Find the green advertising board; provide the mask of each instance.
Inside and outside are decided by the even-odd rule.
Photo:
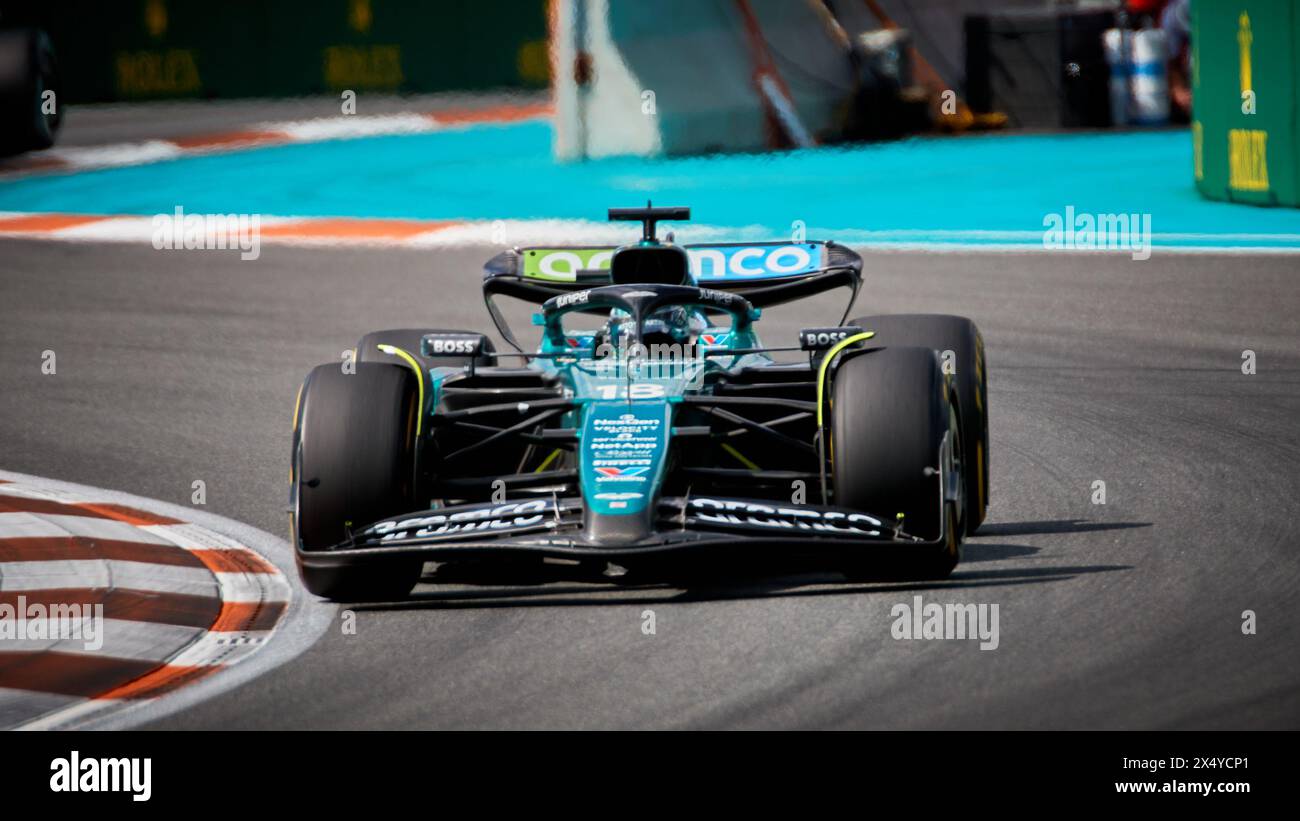
[[[1193,172],[1198,190],[1207,198],[1262,205],[1300,206],[1300,17],[1300,0],[1198,0],[1192,4]]]
[[[60,63],[64,92],[70,102],[122,101],[143,99],[273,97],[353,91],[418,92],[546,87],[548,80],[546,0],[495,0],[491,3],[390,0],[128,0],[122,3],[93,0],[43,0],[6,5],[6,24],[39,26],[49,33]]]

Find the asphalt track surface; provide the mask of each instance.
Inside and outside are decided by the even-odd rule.
[[[975,318],[988,341],[993,502],[988,521],[950,581],[930,586],[848,585],[835,574],[743,580],[701,589],[615,589],[569,584],[497,588],[422,584],[410,602],[356,607],[356,635],[332,628],[304,654],[267,674],[151,726],[171,728],[747,727],[1300,728],[1300,479],[1300,282],[1294,257],[1157,255],[1142,263],[1121,255],[871,253],[859,312],[959,312]],[[479,265],[494,249],[394,251],[264,247],[257,262],[240,262],[237,252],[166,252],[143,246],[0,240],[0,460],[5,468],[188,504],[194,479],[206,481],[208,510],[283,535],[292,402],[299,380],[313,364],[337,359],[363,332],[384,327],[488,327],[478,294]],[[970,641],[899,641],[891,637],[891,608],[918,595],[929,602],[998,604],[1001,645],[986,652]],[[835,322],[834,298],[770,310],[761,325],[768,343],[791,343],[797,327]],[[40,374],[44,350],[57,352],[57,375]],[[1258,373],[1240,372],[1244,349],[1256,351]],[[1258,634],[1242,635],[1244,610],[1257,614]],[[641,633],[645,609],[656,611],[656,635]],[[1106,505],[1092,504],[1096,480],[1106,482]]]

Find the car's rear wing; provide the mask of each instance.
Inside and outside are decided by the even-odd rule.
[[[838,288],[848,288],[852,292],[844,313],[846,319],[861,285],[862,260],[857,252],[831,241],[696,244],[682,246],[690,257],[692,277],[698,285],[743,295],[757,309],[780,304]],[[616,248],[609,246],[550,246],[517,248],[502,252],[485,263],[483,289],[488,310],[504,339],[519,348],[492,298],[503,294],[540,305],[554,296],[610,283],[609,266]]]

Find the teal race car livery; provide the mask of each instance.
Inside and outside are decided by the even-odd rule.
[[[940,315],[882,315],[846,320],[861,285],[862,258],[835,242],[778,242],[678,246],[655,235],[658,221],[689,219],[688,208],[610,209],[610,219],[642,222],[641,241],[618,248],[574,247],[515,248],[488,260],[482,284],[487,310],[509,351],[498,351],[487,334],[459,330],[399,329],[369,333],[357,344],[355,362],[317,366],[304,381],[295,410],[290,505],[299,568],[308,590],[331,599],[368,600],[405,596],[421,578],[426,562],[438,563],[432,580],[515,578],[520,574],[626,583],[680,581],[754,568],[826,567],[856,579],[940,578],[958,563],[962,538],[980,525],[988,503],[987,397],[983,339],[970,319]],[[839,324],[803,329],[789,345],[765,346],[755,330],[765,308],[839,288],[849,292]],[[497,304],[505,296],[537,305],[538,344],[522,345]]]

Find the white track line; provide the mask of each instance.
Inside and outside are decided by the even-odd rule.
[[[0,517],[0,538],[84,537],[91,539],[98,539],[167,544],[166,540],[151,533],[143,532],[136,526],[125,522],[99,518],[90,515],[36,514],[21,512],[1,512]],[[0,495],[5,493],[4,486],[0,484]]]
[[[259,214],[262,227],[303,224],[303,234],[261,234],[259,241],[264,246],[329,247],[433,248],[480,246],[545,246],[583,244],[617,246],[627,239],[626,228],[607,223],[574,219],[494,220],[429,220],[429,231],[392,235],[359,233],[341,229],[336,233],[319,233],[310,229],[319,218]],[[1039,230],[933,229],[845,230],[808,228],[808,235],[831,238],[842,244],[874,251],[937,252],[942,253],[1112,254],[1133,255],[1131,248],[1044,248]],[[1151,235],[1151,253],[1300,254],[1300,233],[1156,232]],[[89,222],[58,227],[4,226],[3,219],[32,216],[7,212],[0,215],[0,236],[77,241],[152,244],[155,233],[152,215],[91,217]],[[740,242],[780,239],[780,233],[758,225],[728,226],[695,224],[678,227],[675,232],[677,243]],[[230,231],[225,238],[229,248],[238,248],[240,238]],[[357,222],[382,224],[385,220],[357,218]]]
[[[67,588],[110,588],[147,590],[153,592],[215,597],[222,588],[210,571],[201,567],[180,567],[129,561],[94,559],[47,561],[24,561],[0,563],[0,584],[4,591],[28,591]],[[0,652],[7,648],[0,645]]]
[[[147,164],[190,156],[298,143],[453,130],[514,123],[547,118],[550,110],[537,106],[501,106],[480,111],[415,113],[410,112],[387,115],[342,115],[294,121],[263,122],[237,128],[227,132],[168,140],[158,139],[84,147],[57,147],[28,155],[0,170],[0,176],[10,177],[31,174],[64,173]]]

